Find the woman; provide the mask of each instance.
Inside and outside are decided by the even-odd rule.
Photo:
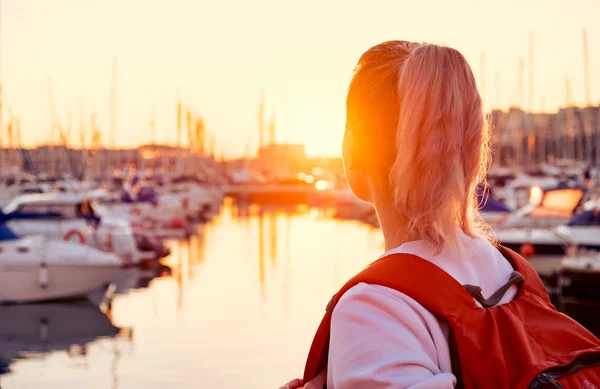
[[[328,389],[389,388],[595,388],[600,382],[600,340],[573,320],[557,312],[536,272],[524,258],[493,243],[477,214],[475,190],[484,180],[489,160],[489,131],[474,77],[464,57],[456,50],[438,45],[391,41],[372,47],[360,58],[347,96],[347,122],[343,153],[348,183],[358,197],[374,205],[384,234],[386,253],[347,283],[332,299],[311,346],[304,373],[305,389],[322,388],[326,382]],[[302,381],[288,383],[287,388],[301,387]]]
[[[489,131],[475,79],[465,58],[456,50],[438,45],[400,41],[388,41],[372,47],[362,55],[357,65],[348,91],[346,131],[343,144],[343,156],[347,181],[355,195],[375,206],[384,236],[386,255],[397,253],[414,254],[438,266],[461,283],[481,286],[483,295],[489,295],[506,282],[514,268],[494,246],[477,214],[474,190],[484,180],[489,161]],[[362,283],[347,291],[333,312],[327,373],[306,384],[304,388],[321,388],[326,378],[328,389],[365,388],[453,388],[456,381],[452,371],[448,340],[449,326],[411,298],[393,289]],[[510,301],[515,295],[516,287],[512,286],[499,304]],[[301,381],[293,381],[283,388],[301,388]]]

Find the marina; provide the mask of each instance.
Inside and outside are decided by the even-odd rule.
[[[152,271],[124,269],[109,314],[102,316],[99,312],[96,295],[87,302],[0,306],[2,313],[23,312],[18,315],[2,316],[0,323],[0,350],[10,350],[2,354],[3,371],[0,380],[1,388],[57,388],[85,386],[92,388],[158,388],[167,385],[180,388],[209,387],[245,388],[272,387],[302,367],[304,355],[287,352],[291,349],[304,349],[310,340],[312,329],[307,323],[317,323],[324,308],[323,296],[331,294],[344,279],[381,253],[382,241],[376,230],[362,223],[331,219],[325,212],[305,207],[296,209],[258,208],[241,209],[226,203],[216,218],[187,240],[167,240],[171,254],[162,261],[169,270],[157,278]]]
[[[294,2],[275,0],[216,2],[188,1],[157,2],[69,0],[0,1],[0,389],[134,389],[259,388],[302,389],[323,378],[328,388],[447,387],[600,387],[600,186],[599,1],[563,4],[538,0],[510,8],[461,0],[422,2]]]
[[[177,388],[209,387],[248,388],[273,387],[302,368],[305,355],[287,352],[306,349],[324,309],[325,296],[331,295],[343,281],[383,253],[383,240],[378,228],[364,221],[335,218],[338,211],[329,207],[319,208],[301,204],[283,206],[240,203],[228,196],[211,221],[197,226],[186,238],[168,238],[163,243],[170,253],[148,268],[118,266],[108,296],[105,289],[95,287],[86,297],[40,303],[0,305],[0,372],[1,388],[57,388],[86,386],[92,388],[160,388],[167,384]],[[594,316],[599,297],[594,293],[600,260],[597,256],[567,261],[561,256],[534,255],[529,260],[546,281],[556,305],[584,323],[593,331],[600,332],[600,322]],[[50,267],[49,280],[56,280]],[[37,285],[27,290],[40,289]]]

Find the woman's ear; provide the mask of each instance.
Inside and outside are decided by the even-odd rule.
[[[360,199],[367,202],[371,202],[371,199],[367,176],[364,165],[359,157],[359,151],[352,131],[347,130],[344,136],[342,156],[343,158],[344,170],[347,182],[353,193]]]

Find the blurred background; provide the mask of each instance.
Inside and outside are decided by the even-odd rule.
[[[600,48],[599,1],[591,0],[503,1],[501,5],[469,0],[383,1],[288,0],[228,1],[1,0],[0,11],[0,388],[15,388],[274,388],[300,375],[312,337],[331,295],[352,275],[383,253],[383,240],[373,208],[355,198],[345,183],[340,155],[345,115],[345,95],[354,65],[365,50],[382,41],[397,39],[445,44],[460,50],[470,62],[493,127],[493,159],[488,188],[477,191],[483,217],[493,226],[499,242],[526,255],[544,280],[555,306],[600,335],[600,200]]]

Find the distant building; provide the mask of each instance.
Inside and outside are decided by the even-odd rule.
[[[554,113],[529,113],[517,108],[512,108],[507,112],[496,110],[492,112],[491,119],[493,130],[492,144],[495,154],[494,163],[503,165],[512,164],[517,164],[521,166],[559,159],[569,159],[583,161],[592,165],[600,163],[600,107],[565,107]]]
[[[253,169],[269,174],[280,175],[284,175],[290,173],[295,175],[298,172],[305,171],[310,168],[311,164],[305,153],[305,146],[301,144],[270,144],[259,149],[257,157],[252,164]]]

